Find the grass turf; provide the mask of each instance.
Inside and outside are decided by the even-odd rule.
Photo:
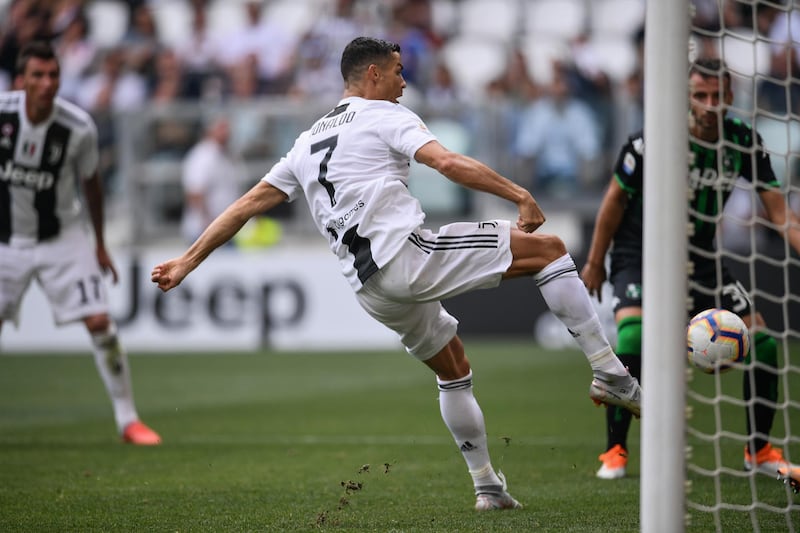
[[[507,474],[511,493],[526,506],[519,512],[474,513],[474,497],[464,463],[439,416],[434,378],[427,368],[401,353],[271,353],[182,356],[131,355],[137,405],[142,418],[163,435],[164,445],[150,448],[120,445],[113,429],[109,405],[90,356],[3,356],[0,364],[0,531],[518,531],[631,532],[639,530],[639,423],[634,421],[630,439],[629,477],[613,483],[593,477],[605,442],[603,412],[588,401],[589,368],[580,352],[547,352],[527,343],[466,343],[475,374],[475,392],[485,414],[494,466]],[[756,510],[750,512],[693,513],[688,531],[753,531],[753,516],[763,532],[800,528],[796,504],[792,511]],[[748,500],[753,489],[773,508],[787,507],[788,493],[781,484],[764,475],[751,478],[723,478],[721,493],[735,502]],[[691,496],[698,501],[715,501],[715,485],[698,478]],[[728,464],[741,463],[741,448],[732,444],[722,450]],[[714,379],[701,375],[692,386],[713,387]],[[800,427],[797,411],[791,413],[794,427]]]

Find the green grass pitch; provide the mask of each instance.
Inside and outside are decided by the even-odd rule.
[[[494,466],[507,474],[510,492],[526,506],[522,511],[475,513],[471,482],[462,458],[440,418],[434,377],[428,369],[403,353],[282,353],[178,355],[131,354],[135,394],[141,417],[163,435],[164,445],[147,449],[120,444],[114,431],[110,407],[90,356],[3,355],[0,359],[0,532],[69,531],[358,531],[437,532],[518,531],[633,532],[639,530],[639,422],[634,422],[630,443],[629,477],[612,483],[593,477],[605,443],[603,411],[593,406],[587,395],[591,373],[583,355],[576,351],[550,352],[528,343],[467,342],[467,352],[474,369],[475,392],[485,414]],[[724,479],[721,493],[734,501],[748,500],[753,489],[770,505],[785,508],[792,497],[781,483],[766,477]],[[721,512],[717,517],[725,531],[752,531],[755,515],[762,531],[784,531],[793,512],[794,528],[800,527],[797,510],[783,513],[757,509],[752,512]],[[716,526],[712,514],[693,512],[689,531],[713,531]],[[693,495],[700,501],[714,501],[715,484],[696,480]],[[730,465],[741,462],[741,447],[732,443],[722,451]],[[692,386],[713,387],[714,379],[697,375]],[[800,427],[797,411],[788,414],[795,429]],[[776,433],[781,434],[783,416],[778,416]],[[739,409],[727,418],[742,420]],[[800,391],[796,375],[789,385]]]

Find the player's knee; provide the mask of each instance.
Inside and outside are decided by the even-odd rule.
[[[631,316],[620,320],[617,325],[617,348],[616,350],[618,354],[641,354],[642,330],[642,316]]]
[[[454,336],[450,342],[435,355],[424,362],[428,366],[434,371],[439,379],[446,381],[450,381],[462,378],[469,374],[471,368],[464,351],[463,345],[458,336]]]
[[[756,361],[773,368],[777,368],[778,364],[778,353],[777,342],[775,338],[763,332],[759,331],[753,336],[753,342],[748,359],[754,354]]]
[[[561,238],[556,235],[552,235],[544,234],[540,235],[534,234],[526,234],[532,236],[527,250],[528,256],[535,259],[538,264],[536,271],[538,271],[567,254],[567,249],[565,244]]]
[[[108,332],[112,326],[111,320],[108,314],[98,314],[89,316],[84,319],[84,322],[90,334],[99,334]]]
[[[549,258],[553,261],[567,254],[567,249],[563,240],[556,235],[544,235],[544,248]]]

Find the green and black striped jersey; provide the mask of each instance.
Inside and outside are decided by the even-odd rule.
[[[689,218],[693,228],[693,234],[690,238],[690,249],[713,250],[717,222],[738,178],[746,179],[758,191],[780,186],[771,165],[769,156],[764,150],[761,138],[755,130],[739,119],[726,118],[723,123],[723,137],[721,142],[707,143],[694,139],[690,140],[687,185],[690,190]],[[621,223],[615,235],[612,256],[612,271],[616,262],[618,267],[634,264],[641,264],[643,219],[643,161],[644,145],[643,132],[630,137],[619,153],[614,172],[614,178],[628,195],[628,204]]]

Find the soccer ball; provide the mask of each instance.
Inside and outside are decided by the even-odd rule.
[[[728,310],[712,308],[699,313],[691,319],[687,332],[687,348],[688,360],[693,366],[706,373],[724,372],[733,368],[733,364],[743,362],[748,354],[750,341],[747,327],[739,316]]]

